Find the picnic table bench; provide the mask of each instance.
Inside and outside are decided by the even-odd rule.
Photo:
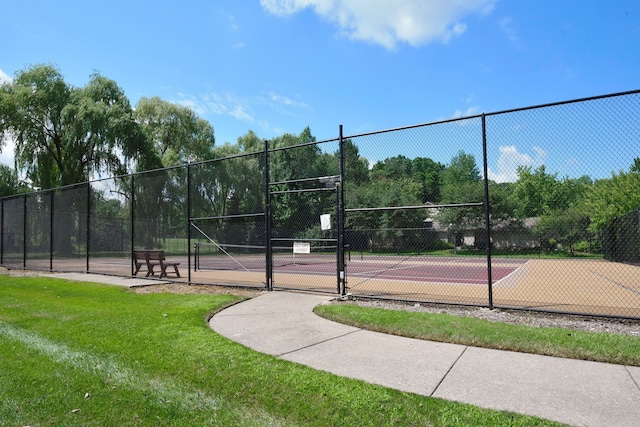
[[[137,275],[143,266],[146,266],[147,272],[145,277],[155,276],[155,267],[160,266],[160,278],[167,277],[169,273],[175,273],[178,278],[181,278],[178,267],[180,262],[167,261],[163,250],[134,250],[133,253],[135,268],[134,275]],[[173,267],[174,271],[170,272],[166,271],[168,267]]]

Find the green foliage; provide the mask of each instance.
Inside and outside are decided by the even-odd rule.
[[[633,210],[640,208],[640,172],[637,171],[638,162],[637,159],[627,172],[612,173],[612,177],[608,179],[596,180],[586,196],[586,204],[591,220],[590,230],[601,230],[610,225],[614,219]]]
[[[26,191],[26,186],[19,179],[16,170],[4,164],[0,164],[0,197],[18,194],[22,192]]]
[[[454,204],[475,203],[484,201],[484,188],[474,157],[461,151],[452,158],[451,162],[444,170],[442,181],[441,204]],[[476,207],[465,207],[461,208],[451,208],[439,210],[438,221],[443,224],[452,224],[452,229],[455,234],[463,229],[476,228],[484,222],[484,209]]]
[[[207,160],[213,158],[213,149],[215,141],[213,127],[205,120],[198,118],[190,108],[174,104],[156,97],[150,98],[143,97],[138,102],[135,109],[135,117],[162,160],[162,164],[166,167],[179,165],[189,162]]]
[[[59,71],[50,65],[36,65],[19,72],[13,82],[3,84],[0,90],[0,135],[13,137],[16,144],[15,155],[17,167],[25,170],[29,179],[38,187],[49,188],[87,181],[95,171],[121,175],[126,171],[126,165],[117,153],[121,151],[123,158],[137,160],[140,167],[155,167],[159,164],[144,135],[136,123],[128,100],[115,82],[97,74],[92,75],[88,84],[83,89],[67,85]]]

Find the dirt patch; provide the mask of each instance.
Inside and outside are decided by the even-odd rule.
[[[168,284],[160,284],[137,286],[130,288],[132,292],[141,294],[158,293],[195,294],[215,294],[236,295],[248,298],[253,298],[258,296],[265,292],[264,290],[240,287],[235,287],[208,285],[190,285],[178,283],[172,283]]]

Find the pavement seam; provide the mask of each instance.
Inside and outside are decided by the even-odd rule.
[[[302,347],[276,355],[276,357],[280,358],[294,353],[303,350],[322,344],[330,341],[345,337],[354,333],[363,331],[362,329],[358,329],[341,335],[336,336],[320,341],[310,344],[306,346]]]
[[[452,370],[465,353],[469,347],[470,346],[464,346],[464,349],[451,365],[449,368],[442,377],[439,382],[438,382],[429,396],[433,397],[442,383],[447,377]]]
[[[625,369],[627,373],[638,390],[639,392],[640,390],[640,384],[636,381],[634,377],[629,370],[629,368],[628,366],[624,366]]]

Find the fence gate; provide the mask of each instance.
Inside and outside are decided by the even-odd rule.
[[[331,154],[321,143],[312,143],[268,150],[266,195],[267,199],[267,261],[267,288],[304,289],[320,292],[339,293],[344,292],[346,279],[343,244],[343,199],[340,149]],[[321,165],[316,164],[319,152],[326,162]],[[321,174],[334,169],[338,174],[329,175]]]

